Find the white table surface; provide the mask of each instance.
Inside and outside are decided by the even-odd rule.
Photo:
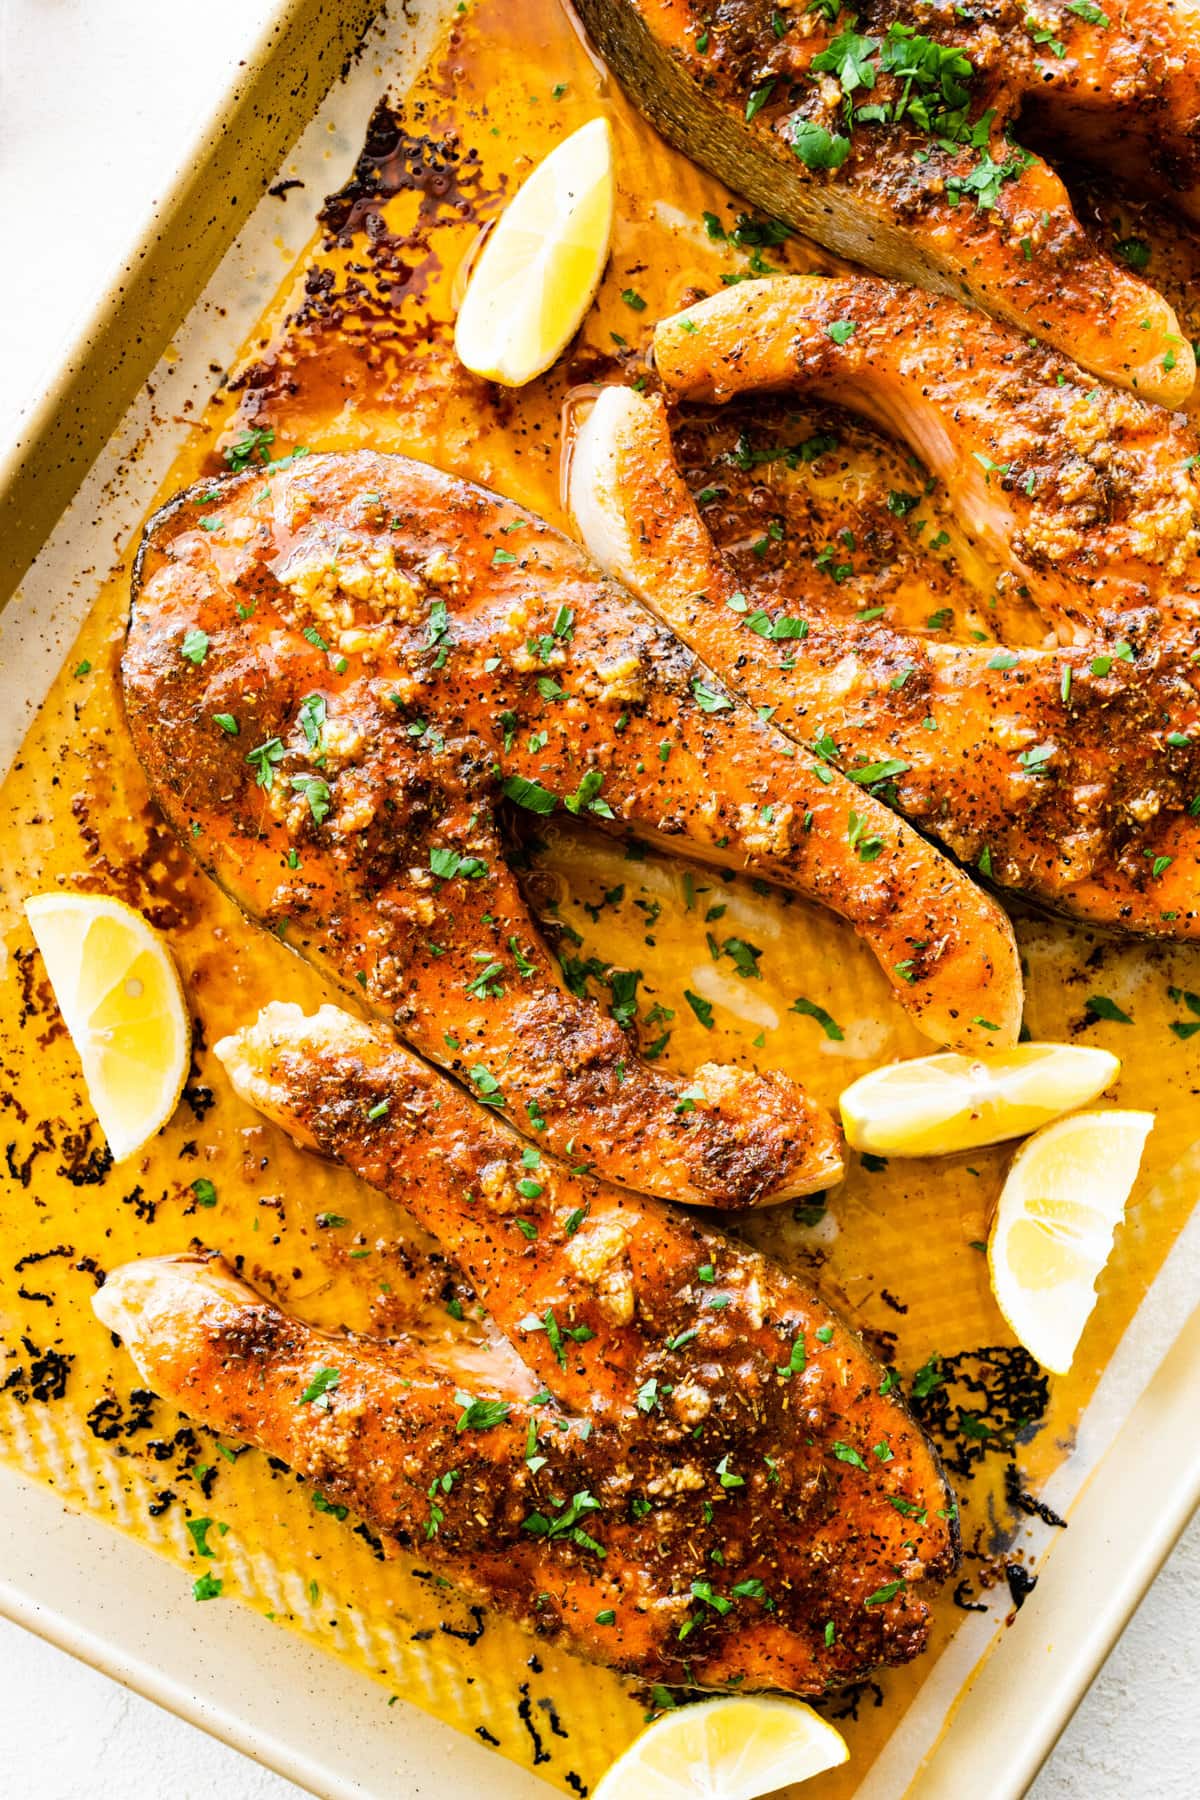
[[[102,290],[189,135],[270,11],[268,0],[207,0],[200,12],[171,0],[0,0],[0,241],[21,277],[0,283],[0,429],[8,430],[48,379],[91,296]],[[10,1800],[295,1800],[297,1788],[5,1622],[0,1620],[0,1795]],[[1147,1597],[1032,1790],[1033,1800],[1192,1800],[1200,1790],[1200,1525],[1195,1521]],[[989,1800],[984,1775],[972,1800]]]

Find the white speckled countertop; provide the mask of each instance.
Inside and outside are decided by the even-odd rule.
[[[207,0],[201,13],[159,0],[0,0],[0,243],[21,247],[20,274],[0,283],[0,427],[8,429],[45,384],[81,314],[106,283],[187,139],[271,9],[268,0]],[[29,1800],[285,1800],[300,1790],[23,1632],[0,1620],[0,1796]],[[1033,1800],[1192,1800],[1200,1790],[1200,1525],[1196,1521],[1155,1583],[1034,1786]],[[989,1800],[985,1771],[971,1800]]]

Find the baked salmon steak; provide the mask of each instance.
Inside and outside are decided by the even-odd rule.
[[[913,447],[948,491],[963,526],[1000,569],[1072,642],[1059,649],[949,646],[930,633],[830,614],[807,558],[797,558],[763,608],[720,554],[674,460],[669,417],[661,399],[617,387],[603,390],[573,445],[569,494],[590,551],[778,727],[821,753],[993,881],[1093,923],[1164,937],[1200,936],[1200,611],[1197,607],[1196,439],[1168,414],[1116,389],[1100,391],[1076,367],[949,301],[873,281],[784,280],[742,285],[663,324],[655,335],[660,376],[668,389],[704,403],[782,386],[810,389],[882,422]],[[828,334],[834,318],[857,327],[839,344]]]
[[[644,1419],[631,1392],[621,1420],[563,1408],[531,1381],[475,1373],[470,1390],[440,1354],[406,1338],[385,1342],[316,1330],[263,1299],[220,1261],[184,1255],[129,1263],[112,1271],[92,1302],[103,1323],[122,1338],[146,1386],[212,1430],[282,1459],[333,1503],[353,1508],[392,1552],[407,1547],[472,1598],[514,1618],[536,1635],[645,1680],[708,1688],[733,1686],[815,1693],[919,1653],[929,1632],[925,1589],[951,1571],[956,1555],[955,1506],[928,1446],[899,1403],[877,1397],[882,1374],[839,1322],[802,1368],[790,1369],[791,1340],[778,1338],[782,1372],[767,1369],[756,1384],[765,1405],[762,1435],[747,1436],[743,1417],[722,1421],[697,1438],[663,1422],[657,1435],[636,1428]],[[782,1334],[826,1315],[804,1303],[777,1321]],[[838,1507],[847,1509],[862,1538],[824,1525]],[[845,1462],[828,1449],[833,1430],[846,1432]]]
[[[522,1402],[519,1431],[491,1478],[506,1483],[508,1523],[499,1547],[522,1543],[521,1521],[531,1513],[552,1519],[583,1489],[602,1504],[584,1526],[609,1552],[602,1565],[553,1533],[531,1592],[551,1587],[561,1598],[532,1621],[619,1665],[682,1681],[685,1661],[703,1683],[737,1679],[807,1691],[919,1650],[928,1626],[922,1587],[947,1576],[957,1560],[956,1509],[935,1454],[901,1402],[898,1379],[878,1366],[846,1324],[803,1285],[762,1256],[655,1197],[635,1195],[538,1152],[377,1025],[327,1005],[311,1016],[279,1002],[216,1048],[239,1094],[301,1143],[346,1164],[439,1239],[529,1373],[525,1386],[515,1386],[511,1361],[475,1399]],[[371,1408],[350,1385],[343,1349],[304,1336],[309,1362],[276,1375],[269,1335],[225,1333],[222,1353],[259,1365],[279,1394],[280,1417],[231,1414],[211,1351],[190,1354],[182,1322],[164,1330],[155,1368],[121,1322],[102,1314],[127,1340],[150,1384],[221,1430],[254,1439],[390,1532],[397,1523],[370,1490],[390,1466]],[[443,1476],[476,1441],[470,1433],[441,1466],[416,1445],[403,1530],[478,1570],[498,1515],[476,1524],[470,1493],[444,1487]],[[332,1410],[363,1437],[336,1450],[323,1435],[337,1423],[296,1403],[321,1366],[342,1371]],[[581,1425],[571,1474],[539,1465],[559,1439],[559,1417]],[[572,1598],[548,1578],[547,1556],[563,1575],[618,1584]],[[720,1596],[764,1601],[763,1607],[695,1604],[704,1581]],[[529,1438],[528,1402],[540,1392],[537,1433]],[[489,1577],[488,1599],[504,1605],[505,1584]],[[160,1362],[176,1355],[191,1392]],[[611,1607],[618,1620],[596,1633],[595,1614]],[[431,1491],[445,1522],[429,1534]],[[115,1276],[98,1299],[111,1308]]]
[[[968,9],[937,0],[913,13],[889,0],[869,0],[845,10],[832,0],[779,7],[773,0],[732,0],[715,10],[700,0],[579,0],[578,10],[599,50],[645,113],[672,143],[764,209],[843,257],[883,275],[956,296],[1067,352],[1089,370],[1171,407],[1185,401],[1196,377],[1193,349],[1169,304],[1128,267],[1105,254],[1081,226],[1062,180],[1026,143],[1069,152],[1200,217],[1200,29],[1194,9],[1164,0],[1135,0],[1105,9],[1086,0],[990,0]]]
[[[249,913],[328,969],[412,1043],[542,1145],[637,1188],[733,1207],[825,1186],[840,1173],[839,1137],[828,1115],[785,1078],[708,1064],[685,1079],[652,1070],[615,1020],[566,990],[509,866],[505,816],[580,815],[717,863],[752,870],[849,918],[879,960],[898,999],[931,1037],[956,1044],[1012,1043],[1020,1023],[1021,979],[1011,927],[993,902],[887,808],[764,722],[566,537],[508,501],[407,458],[364,453],[315,457],[193,488],[151,521],[139,553],[122,677],[129,729],[158,801],[184,841]]]

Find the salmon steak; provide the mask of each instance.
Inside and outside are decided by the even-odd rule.
[[[540,1145],[634,1188],[734,1208],[825,1187],[841,1173],[840,1139],[831,1118],[788,1079],[709,1063],[684,1080],[652,1069],[615,1019],[567,990],[514,875],[508,833],[514,818],[580,817],[720,865],[748,869],[848,918],[884,968],[897,1000],[934,1040],[960,1045],[1012,1043],[1019,1027],[1023,991],[1011,925],[992,900],[881,802],[767,723],[571,541],[513,503],[408,458],[364,453],[307,457],[190,489],[151,521],[139,553],[122,677],[129,728],[159,804],[183,840],[247,912],[326,969],[420,1050]]]
[[[578,0],[578,9],[598,50],[644,112],[672,143],[766,211],[856,265],[964,300],[1071,355],[1082,367],[1171,407],[1184,403],[1196,379],[1193,347],[1167,300],[1094,242],[1076,216],[1065,185],[1038,150],[1079,157],[1200,217],[1200,29],[1194,9],[1164,0],[1132,0],[1106,8],[1087,0],[990,0],[967,9],[936,0],[917,13],[884,0],[843,8],[834,0],[780,7],[771,0],[733,0],[715,10],[700,0]]]
[[[579,432],[571,460],[571,505],[591,553],[776,725],[892,805],[991,881],[1091,923],[1168,939],[1200,936],[1200,441],[1182,419],[1117,388],[1101,388],[1075,364],[956,302],[869,278],[783,277],[740,284],[658,324],[655,360],[665,397],[678,409],[782,390],[831,400],[883,427],[916,455],[994,571],[994,587],[1041,612],[1050,647],[945,644],[932,631],[889,624],[886,602],[863,621],[829,610],[810,559],[794,558],[765,609],[721,555],[676,464],[664,397],[605,388]]]

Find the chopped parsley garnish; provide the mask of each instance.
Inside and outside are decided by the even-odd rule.
[[[829,131],[817,122],[797,117],[791,123],[791,143],[796,155],[812,171],[838,170],[848,158],[851,146],[849,138]]]
[[[535,1536],[553,1539],[566,1536],[578,1546],[602,1557],[606,1555],[605,1549],[583,1530],[579,1523],[582,1518],[600,1510],[600,1503],[585,1489],[574,1495],[571,1501],[552,1519],[539,1512],[531,1513],[522,1523],[522,1529]]]
[[[902,1577],[890,1583],[886,1584],[877,1590],[863,1602],[866,1607],[885,1604],[896,1596],[906,1586]]]
[[[825,1008],[802,996],[797,998],[789,1010],[800,1015],[813,1018],[821,1027],[825,1035],[829,1040],[837,1042],[845,1041],[843,1030]]]
[[[985,153],[970,174],[965,177],[949,176],[946,183],[947,193],[952,197],[965,194],[974,197],[978,211],[990,210],[996,205],[1002,183],[1019,176],[1034,159],[1027,153],[1017,149],[1001,163],[996,163],[990,154]]]
[[[744,1479],[729,1469],[730,1454],[728,1452],[716,1466],[716,1473],[722,1488],[728,1490],[745,1487]]]
[[[193,1517],[185,1519],[185,1528],[191,1537],[197,1555],[212,1559],[216,1553],[207,1541],[207,1534],[216,1522],[211,1517]],[[228,1526],[220,1525],[218,1529],[223,1536],[227,1532]]]
[[[1099,25],[1106,30],[1110,27],[1110,21],[1106,13],[1091,0],[1068,0],[1067,10],[1087,23]]]
[[[565,797],[563,804],[568,811],[576,816],[585,810],[610,819],[614,816],[609,803],[597,797],[605,779],[603,772],[597,769],[590,769],[582,777],[575,794]]]
[[[506,797],[527,810],[543,815],[551,814],[558,804],[557,797],[535,780],[514,774],[505,781],[502,790]]]
[[[884,847],[883,839],[877,835],[868,833],[865,819],[853,812],[849,813],[848,831],[848,843],[862,862],[874,861],[880,854]]]
[[[1052,744],[1039,744],[1019,753],[1017,761],[1029,773],[1040,776],[1047,772],[1047,765],[1054,756],[1056,747]]]
[[[488,864],[478,857],[463,856],[449,848],[432,848],[429,853],[429,862],[432,873],[440,879],[449,880],[459,876],[469,879],[479,878],[487,874]]]
[[[1182,1004],[1195,1016],[1189,1020],[1175,1020],[1170,1022],[1170,1029],[1175,1036],[1185,1041],[1200,1032],[1200,995],[1171,985],[1168,989],[1168,997],[1177,1004]]]
[[[1115,246],[1118,255],[1137,273],[1145,272],[1151,257],[1151,247],[1143,240],[1133,235],[1118,241]]]
[[[911,764],[899,758],[889,758],[857,768],[845,770],[847,777],[857,784],[864,786],[873,786],[879,783],[892,780],[897,776],[910,770]]]
[[[249,428],[238,440],[225,448],[223,454],[230,471],[235,474],[243,472],[254,460],[265,463],[269,460],[266,453],[274,440],[274,431],[270,428]]]
[[[1108,997],[1101,995],[1091,995],[1086,1002],[1086,1010],[1096,1018],[1111,1022],[1132,1023],[1132,1017]]]
[[[746,1598],[763,1599],[765,1595],[765,1587],[760,1578],[750,1577],[733,1585],[730,1591],[736,1598]]]
[[[313,693],[303,699],[298,710],[298,720],[310,750],[317,751],[320,746],[327,713],[326,702],[322,695]]]
[[[709,714],[731,709],[733,705],[732,700],[709,687],[699,677],[693,677],[691,685],[693,694],[702,711]]]
[[[809,623],[804,619],[784,614],[773,620],[763,609],[757,609],[742,620],[747,629],[764,639],[777,642],[808,637]]]
[[[668,1351],[674,1352],[684,1347],[698,1336],[699,1327],[691,1327],[665,1340],[665,1346]]]
[[[776,83],[771,79],[752,90],[747,100],[745,108],[745,122],[751,122],[762,109],[770,98]]]
[[[761,973],[758,964],[763,954],[761,949],[740,938],[730,937],[723,942],[722,953],[731,959],[739,976],[744,979],[761,979]]]
[[[715,1592],[709,1582],[701,1580],[691,1582],[690,1591],[693,1596],[723,1616],[732,1610],[732,1602],[726,1597]]]
[[[699,1022],[707,1029],[713,1029],[713,1013],[711,1003],[689,990],[685,989],[684,996]]]
[[[871,90],[875,87],[876,69],[872,59],[881,48],[881,40],[860,35],[853,29],[838,34],[825,49],[812,59],[810,67],[815,72],[833,73],[843,92],[847,97],[860,88]]]
[[[285,752],[281,738],[274,737],[247,752],[246,761],[255,771],[257,785],[269,790],[273,787],[275,766],[283,759]]]
[[[476,1091],[476,1096],[483,1104],[499,1108],[505,1106],[505,1099],[500,1084],[494,1075],[482,1064],[476,1064],[469,1071],[469,1077]]]
[[[300,1404],[314,1403],[327,1411],[330,1403],[328,1397],[330,1393],[338,1388],[340,1381],[340,1372],[336,1367],[324,1366],[318,1369],[300,1396]]]
[[[329,786],[323,778],[309,774],[300,774],[290,778],[290,787],[307,800],[312,818],[315,824],[320,825],[327,817],[331,808],[331,798]]]
[[[941,1371],[941,1357],[934,1352],[914,1375],[911,1386],[912,1398],[921,1399],[926,1397],[938,1386],[943,1384],[947,1378]]]
[[[180,655],[198,667],[203,664],[208,652],[210,639],[201,628],[193,627],[187,630],[182,641]]]
[[[487,1430],[507,1421],[511,1410],[509,1402],[473,1398],[469,1393],[460,1390],[455,1392],[455,1402],[465,1409],[456,1423],[456,1432]]]

